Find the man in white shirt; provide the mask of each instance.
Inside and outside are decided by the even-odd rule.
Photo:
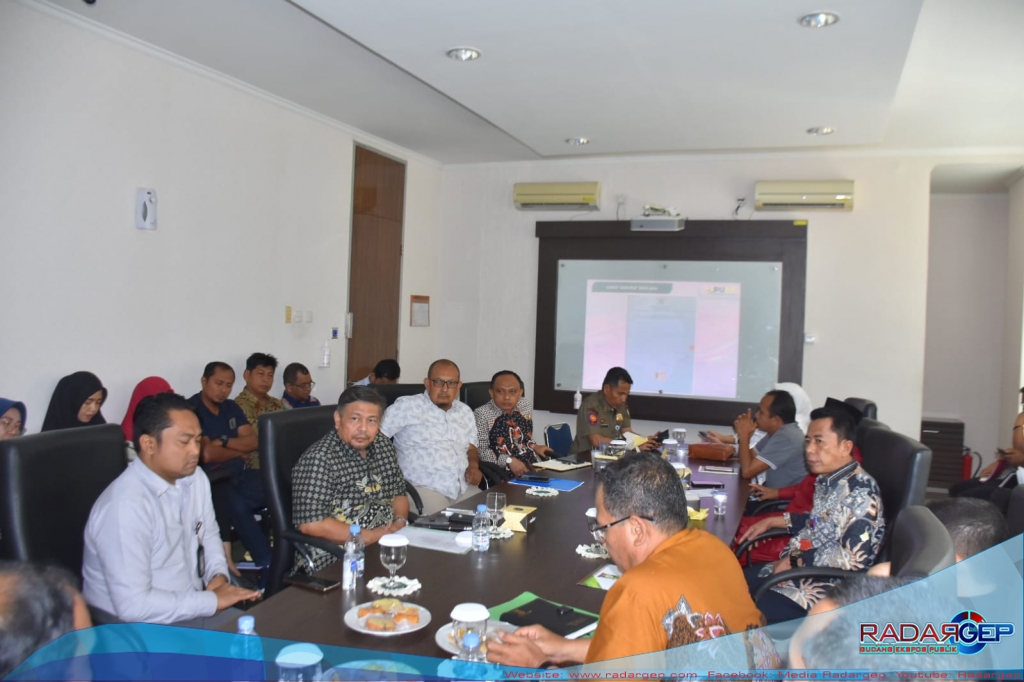
[[[257,598],[260,593],[231,585],[226,578],[228,570],[212,506],[209,482],[204,472],[198,468],[202,433],[197,416],[186,399],[177,394],[165,393],[142,400],[134,414],[134,440],[139,457],[97,498],[86,526],[83,571],[85,601],[128,622],[214,626],[219,621],[209,618],[239,602]]]
[[[477,487],[482,479],[478,461],[476,422],[472,410],[458,399],[461,384],[459,368],[452,361],[441,359],[431,364],[424,382],[426,392],[417,395],[401,397],[385,411],[380,431],[394,440],[399,464],[405,477],[417,490],[423,503],[423,513],[430,515],[480,491]]]

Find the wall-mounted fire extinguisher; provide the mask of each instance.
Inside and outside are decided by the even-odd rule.
[[[969,447],[965,447],[963,452],[962,461],[962,470],[961,474],[962,480],[968,480],[972,478],[977,474],[981,467],[982,460],[980,454],[972,451]],[[975,468],[973,461],[976,456],[977,460],[977,465]]]

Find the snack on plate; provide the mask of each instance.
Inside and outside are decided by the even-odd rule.
[[[385,598],[376,600],[366,607],[359,608],[358,615],[360,618],[371,615],[386,615],[395,613],[404,610],[405,606],[400,600],[392,598]]]
[[[401,600],[392,598],[386,598],[382,599],[379,599],[372,602],[372,606],[378,609],[382,612],[390,612],[392,613],[403,609],[405,606]]]
[[[388,632],[396,630],[396,625],[395,620],[389,617],[380,615],[375,615],[368,617],[365,624],[367,629],[375,631],[386,631]]]
[[[394,613],[393,617],[396,623],[405,622],[411,625],[415,625],[419,623],[420,617],[419,609],[413,606],[404,608]]]

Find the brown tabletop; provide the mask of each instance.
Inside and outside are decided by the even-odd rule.
[[[549,475],[584,482],[583,486],[549,499],[525,495],[526,487],[506,483],[491,490],[506,492],[508,503],[537,507],[537,519],[530,534],[517,533],[508,540],[492,540],[490,550],[484,553],[452,554],[409,546],[407,563],[397,574],[420,580],[423,589],[402,599],[429,609],[432,620],[428,626],[418,631],[389,637],[372,636],[349,629],[343,622],[344,614],[355,605],[379,598],[364,587],[369,578],[388,574],[380,562],[378,544],[366,549],[365,574],[354,590],[345,592],[338,588],[323,595],[291,586],[247,612],[256,617],[256,628],[261,636],[330,645],[389,651],[436,657],[449,655],[433,641],[437,629],[450,622],[449,614],[456,604],[476,601],[490,607],[513,599],[526,591],[584,610],[599,613],[605,591],[576,584],[609,561],[586,559],[575,553],[576,546],[594,542],[585,521],[585,511],[594,505],[594,476],[591,468]],[[722,477],[724,486],[730,493],[728,514],[718,517],[710,514],[704,528],[728,543],[737,529],[745,500],[746,484],[736,475]],[[317,575],[341,581],[341,564],[337,561]],[[486,500],[485,492],[458,505],[468,509]],[[221,629],[233,632],[233,622]]]

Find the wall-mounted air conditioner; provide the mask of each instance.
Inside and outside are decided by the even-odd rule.
[[[793,211],[818,209],[852,211],[854,202],[854,182],[850,180],[829,180],[827,181],[758,181],[755,185],[755,209],[759,211]]]
[[[600,194],[600,182],[577,182],[575,183],[517,183],[514,187],[514,202],[517,209],[524,210],[558,210],[591,211],[599,210]]]

